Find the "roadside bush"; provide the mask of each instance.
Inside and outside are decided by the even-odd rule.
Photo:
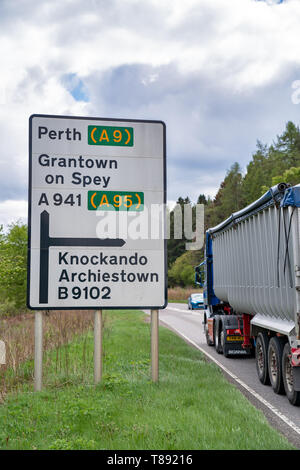
[[[5,233],[2,226],[0,228],[0,314],[5,315],[14,314],[26,310],[26,295],[27,273],[27,225],[18,222],[10,225]]]
[[[183,287],[195,285],[195,276],[194,267],[200,263],[202,253],[199,251],[187,251],[176,259],[172,265],[168,272],[168,279],[169,287],[179,286]]]

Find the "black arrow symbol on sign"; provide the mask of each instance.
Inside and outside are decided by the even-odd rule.
[[[44,304],[48,303],[48,291],[49,269],[49,247],[53,246],[92,247],[122,247],[126,242],[122,239],[113,239],[105,238],[107,239],[91,238],[72,238],[50,237],[49,234],[50,217],[48,211],[43,211],[40,216],[40,270],[39,293],[39,303]]]

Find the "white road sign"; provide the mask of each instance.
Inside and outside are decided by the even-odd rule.
[[[165,234],[166,170],[165,125],[160,121],[149,121],[39,115],[32,115],[29,124],[29,202],[28,305],[30,309],[137,308],[164,308],[166,304],[166,243]]]

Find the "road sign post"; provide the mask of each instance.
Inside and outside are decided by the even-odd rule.
[[[6,347],[4,341],[0,340],[0,366],[6,364]]]
[[[34,368],[34,391],[42,391],[42,382],[43,360],[43,313],[40,311],[35,311],[35,345]]]
[[[159,378],[159,310],[151,310],[151,373],[153,382],[158,382]]]
[[[94,380],[95,384],[99,383],[102,379],[102,375],[103,353],[102,348],[103,332],[102,334],[103,327],[102,310],[96,310],[94,314]]]

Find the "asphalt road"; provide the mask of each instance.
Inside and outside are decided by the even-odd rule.
[[[271,424],[282,433],[296,446],[300,449],[300,407],[295,407],[291,405],[285,396],[275,394],[270,386],[265,386],[260,383],[257,376],[255,362],[255,358],[226,358],[215,351],[214,347],[207,346],[203,329],[203,310],[188,310],[187,304],[169,303],[167,308],[159,312],[160,321],[181,336],[208,356],[208,359],[216,363],[223,371],[228,380],[235,384],[241,391],[257,408],[261,409]]]

